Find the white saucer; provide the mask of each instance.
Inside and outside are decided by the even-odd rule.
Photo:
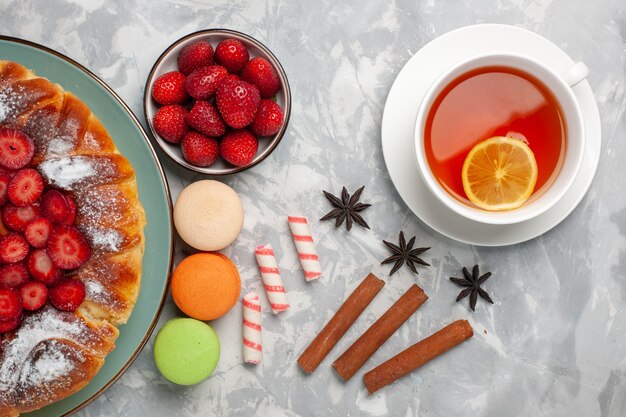
[[[398,75],[391,88],[386,101],[382,122],[382,146],[385,162],[392,181],[401,197],[412,211],[426,224],[443,235],[461,242],[483,246],[502,246],[524,242],[540,235],[553,228],[568,216],[586,193],[594,177],[599,160],[601,144],[601,124],[598,109],[589,83],[585,81],[573,88],[583,113],[586,137],[586,149],[580,171],[571,188],[558,203],[545,213],[531,220],[511,225],[490,225],[474,222],[464,218],[449,209],[433,196],[423,182],[417,168],[413,146],[415,120],[420,102],[430,85],[440,73],[453,64],[473,55],[496,51],[502,51],[525,54],[540,60],[560,73],[570,68],[575,62],[557,46],[535,33],[512,26],[496,24],[482,24],[462,28],[446,33],[427,44],[410,59]]]

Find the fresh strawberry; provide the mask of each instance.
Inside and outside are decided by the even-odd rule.
[[[19,292],[17,290],[9,288],[2,288],[0,291],[0,321],[8,321],[13,320],[19,318],[22,312],[22,308],[21,303]]]
[[[189,96],[185,88],[186,78],[181,72],[176,71],[172,71],[164,74],[157,78],[154,82],[152,90],[152,96],[155,101],[161,105],[182,104],[189,98]]]
[[[28,243],[21,235],[15,234],[8,234],[0,240],[0,262],[7,263],[13,263],[22,261],[28,255],[29,249]]]
[[[240,129],[252,123],[256,114],[260,100],[259,90],[254,85],[240,80],[230,79],[224,81],[218,89],[216,97],[217,106],[222,117],[225,123],[235,129]]]
[[[243,69],[249,58],[249,53],[244,44],[240,41],[235,39],[230,38],[222,41],[217,45],[215,52],[215,59],[217,63],[223,66],[231,73],[238,73]]]
[[[256,116],[249,128],[255,134],[259,136],[269,136],[273,135],[279,131],[283,123],[283,109],[277,103],[272,100],[267,99],[263,99],[260,103]]]
[[[30,163],[34,155],[35,147],[31,138],[20,130],[8,128],[0,128],[0,165],[9,169],[19,169],[24,167]]]
[[[77,207],[75,202],[73,198],[68,195],[64,195],[65,198],[68,205],[69,211],[69,213],[64,223],[70,225],[74,223],[77,213]]]
[[[8,186],[11,179],[12,178],[10,174],[5,172],[0,172],[0,205],[5,203],[8,199]]]
[[[242,79],[237,75],[235,74],[229,74],[227,77],[226,76],[222,82],[223,83],[229,81],[238,81]]]
[[[89,258],[91,254],[91,249],[87,241],[81,232],[76,228],[72,226],[62,225],[56,225],[50,236],[47,246],[48,253],[54,264],[61,269],[76,269],[85,263]]]
[[[216,65],[202,67],[197,69],[188,76],[186,80],[185,87],[191,97],[197,100],[208,100],[214,96],[220,83],[228,76],[228,72],[223,66]]]
[[[15,288],[17,288],[28,282],[29,278],[28,270],[26,268],[22,263],[16,263],[12,264],[7,264],[0,267],[0,286],[5,286]]]
[[[6,333],[15,330],[21,324],[22,318],[23,317],[19,316],[18,317],[12,320],[0,320],[0,334]]]
[[[182,48],[177,59],[178,69],[185,75],[189,75],[195,70],[204,66],[213,65],[214,61],[214,51],[212,45],[206,41],[197,41]]]
[[[48,286],[52,286],[57,282],[61,275],[60,271],[56,267],[45,249],[38,249],[30,253],[27,260],[28,271],[32,277]]]
[[[171,143],[179,143],[188,130],[185,119],[187,112],[184,107],[177,105],[168,105],[160,108],[155,115],[153,121],[153,125],[156,132],[165,140]]]
[[[24,230],[27,224],[41,215],[40,207],[35,205],[24,207],[17,207],[11,204],[7,203],[2,206],[1,217],[3,225],[12,230],[20,232]]]
[[[220,115],[214,105],[206,101],[196,101],[193,107],[187,115],[185,119],[189,127],[207,136],[216,137],[222,136],[225,133],[226,127]]]
[[[24,236],[30,245],[36,248],[42,248],[46,247],[49,236],[52,230],[52,222],[48,219],[43,217],[35,219],[26,225],[24,232]]]
[[[19,170],[9,183],[8,192],[9,200],[16,206],[22,207],[31,205],[37,201],[43,192],[44,186],[44,182],[42,177],[37,170],[30,168]]]
[[[86,293],[84,284],[80,281],[73,279],[65,279],[49,289],[49,297],[53,306],[59,310],[66,311],[75,311],[84,300]]]
[[[241,79],[253,84],[258,88],[262,98],[270,98],[276,94],[280,88],[280,80],[273,66],[265,58],[257,57],[249,61],[241,72]]]
[[[66,223],[72,214],[71,209],[64,194],[56,190],[48,190],[43,195],[41,199],[41,207],[44,218],[45,217],[54,223]]]
[[[48,289],[45,284],[35,281],[31,281],[26,284],[20,288],[20,294],[22,303],[22,307],[26,310],[31,311],[37,310],[45,305],[48,298]]]
[[[233,165],[240,167],[247,166],[254,158],[256,154],[258,146],[258,141],[256,137],[246,129],[229,131],[222,139],[220,143],[220,154],[226,161]]]
[[[183,139],[181,148],[184,158],[190,163],[197,166],[204,167],[212,165],[219,158],[219,142],[214,138],[208,137],[196,132],[189,132]]]

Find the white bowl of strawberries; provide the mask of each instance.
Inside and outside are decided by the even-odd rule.
[[[268,48],[254,38],[239,32],[225,29],[211,29],[193,33],[178,40],[165,50],[157,60],[147,79],[144,95],[144,112],[149,127],[157,142],[164,152],[180,165],[194,171],[211,175],[228,175],[250,168],[265,159],[278,145],[286,130],[291,110],[290,89],[285,72],[277,59]]]

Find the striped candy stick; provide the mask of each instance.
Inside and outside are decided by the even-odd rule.
[[[257,364],[261,362],[262,358],[261,319],[261,308],[259,296],[256,292],[250,292],[243,297],[243,348],[244,362],[247,363]]]
[[[307,219],[302,216],[288,216],[288,220],[292,235],[301,264],[304,271],[304,275],[307,281],[315,280],[321,276],[321,267],[310,230]]]
[[[289,305],[284,287],[282,282],[273,250],[271,244],[267,244],[256,247],[255,253],[262,279],[270,304],[273,313],[276,314],[289,308]]]

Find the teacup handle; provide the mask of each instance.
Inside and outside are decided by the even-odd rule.
[[[575,64],[568,70],[562,74],[562,77],[567,84],[571,87],[575,86],[586,78],[589,74],[589,70],[587,66],[582,62],[580,61]]]

